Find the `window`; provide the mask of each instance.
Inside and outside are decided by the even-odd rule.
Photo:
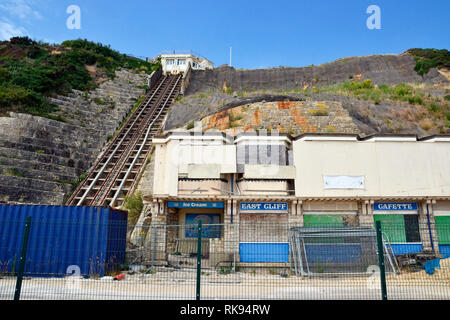
[[[390,243],[416,243],[421,241],[420,236],[418,220],[418,215],[374,215],[374,222],[380,221],[382,226],[382,231],[388,236]]]
[[[168,59],[166,64],[169,65],[174,65],[174,60],[172,59]]]
[[[181,66],[186,64],[186,60],[183,59],[179,59],[181,60],[178,60],[178,65],[182,65]]]
[[[198,221],[201,220],[203,224],[202,237],[206,239],[209,238],[211,239],[216,238],[221,238],[221,226],[219,225],[221,222],[221,218],[220,214],[186,214],[185,227],[185,238],[198,238]]]

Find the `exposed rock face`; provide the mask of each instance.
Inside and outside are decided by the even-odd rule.
[[[322,101],[283,101],[279,102],[262,102],[245,105],[223,111],[207,117],[202,120],[202,126],[204,130],[215,129],[234,135],[240,131],[269,130],[276,130],[281,133],[288,133],[292,135],[298,135],[305,132],[333,133],[337,132],[342,133],[359,133],[359,129],[355,124],[340,102]]]
[[[316,67],[294,68],[282,68],[251,70],[238,70],[225,66],[210,70],[193,72],[191,82],[185,96],[174,104],[170,109],[164,129],[169,130],[186,126],[190,121],[199,121],[205,117],[238,106],[260,101],[331,101],[340,102],[358,128],[360,133],[416,133],[420,135],[443,133],[436,128],[446,126],[442,119],[434,119],[436,125],[430,130],[423,130],[429,126],[420,124],[429,116],[426,106],[412,105],[404,102],[382,101],[376,104],[370,101],[359,100],[350,96],[328,93],[307,93],[302,89],[309,89],[334,84],[345,81],[362,81],[370,78],[374,84],[422,83],[438,85],[437,91],[427,89],[427,94],[441,98],[444,94],[443,87],[448,87],[449,82],[442,70],[431,69],[423,78],[414,70],[416,63],[413,57],[407,53],[401,55],[390,55],[346,58]]]
[[[400,55],[385,55],[343,58],[320,66],[297,68],[282,68],[247,70],[238,70],[225,66],[213,70],[193,71],[190,87],[186,94],[211,89],[222,90],[230,87],[232,91],[270,90],[291,90],[297,88],[308,88],[316,86],[331,85],[344,81],[348,81],[350,77],[360,80],[371,79],[374,84],[395,84],[400,82],[413,83],[442,83],[447,81],[446,77],[441,74],[435,69],[430,70],[423,78],[414,71],[416,63],[413,57],[408,54]]]
[[[94,91],[88,94],[74,90],[70,96],[61,96],[51,99],[60,108],[55,114],[61,116],[65,122],[56,121],[24,114],[10,113],[10,117],[0,117],[0,200],[5,201],[38,204],[62,204],[81,174],[87,171],[96,159],[107,142],[109,137],[112,137],[139,97],[145,90],[136,87],[146,85],[146,75],[134,74],[125,70],[116,71],[116,78],[103,83]]]

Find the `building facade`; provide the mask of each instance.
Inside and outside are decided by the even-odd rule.
[[[374,135],[363,138],[357,135],[307,134],[295,138],[285,135],[271,135],[243,134],[231,137],[219,132],[172,132],[154,139],[155,151],[154,192],[144,197],[152,215],[152,224],[177,226],[162,242],[160,252],[178,251],[189,254],[197,235],[194,226],[200,220],[209,226],[203,237],[212,264],[222,261],[235,261],[242,265],[289,264],[289,231],[292,227],[353,226],[374,226],[376,221],[381,221],[395,254],[418,252],[424,249],[432,249],[443,254],[450,254],[449,227],[450,219],[450,136],[435,136],[419,139],[413,135]]]
[[[176,74],[183,73],[187,72],[189,64],[193,70],[205,70],[214,68],[214,64],[206,58],[200,57],[192,53],[180,53],[175,52],[171,53],[164,53],[160,55],[162,68],[164,74]]]

